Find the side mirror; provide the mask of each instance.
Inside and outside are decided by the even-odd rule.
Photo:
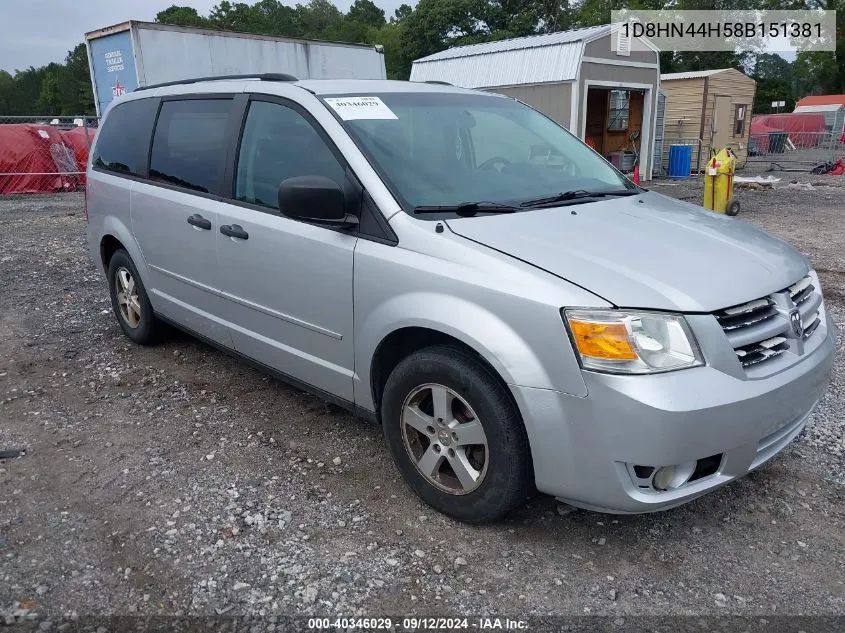
[[[358,218],[345,212],[345,200],[343,190],[331,179],[321,176],[302,176],[287,179],[281,182],[278,193],[278,201],[280,212],[290,218],[322,224],[344,227],[350,227],[358,224]]]

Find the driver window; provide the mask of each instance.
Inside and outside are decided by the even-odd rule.
[[[474,112],[475,125],[470,130],[476,166],[486,169],[494,168],[500,170],[511,165],[534,165],[547,167],[556,170],[565,170],[574,174],[580,171],[558,149],[552,146],[540,135],[506,116],[493,112]]]
[[[252,101],[249,108],[238,157],[235,196],[237,200],[278,209],[278,190],[282,181],[291,177],[316,175],[327,177],[343,187],[345,172],[344,168],[308,120],[292,108],[269,102]]]
[[[470,130],[476,166],[480,166],[495,158],[504,159],[511,163],[523,163],[532,158],[531,153],[532,147],[542,143],[542,139],[531,134],[526,128],[511,120],[496,113],[480,111],[474,113],[475,125]]]

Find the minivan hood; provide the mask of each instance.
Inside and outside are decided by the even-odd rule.
[[[738,219],[725,216],[650,191],[640,195],[502,215],[492,215],[447,220],[448,226],[457,234],[534,265],[589,290],[617,306],[696,312],[709,312],[745,302],[786,288],[809,271],[808,261],[790,245]]]

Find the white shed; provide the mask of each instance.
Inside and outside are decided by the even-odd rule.
[[[633,163],[633,148],[640,152],[640,171],[644,180],[650,178],[653,165],[652,156],[658,93],[660,81],[658,49],[645,39],[625,37],[620,29],[607,24],[568,31],[454,47],[414,61],[410,77],[412,81],[443,81],[458,86],[492,91],[514,97],[534,107],[570,130],[625,171],[629,171]]]
[[[825,104],[823,105],[809,105],[797,106],[794,110],[795,113],[817,113],[822,114],[825,118],[825,123],[829,131],[836,135],[841,135],[845,129],[845,105],[841,104]]]

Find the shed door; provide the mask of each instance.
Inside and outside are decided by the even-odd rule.
[[[658,92],[657,109],[655,123],[653,151],[653,174],[660,175],[664,174],[663,156],[665,132],[665,116],[667,97],[666,93],[661,90]]]
[[[731,144],[732,140],[733,110],[732,97],[725,95],[714,95],[714,113],[713,120],[712,149],[718,151],[726,146]]]
[[[833,120],[832,131],[834,136],[838,136],[845,132],[845,108],[839,108],[835,113]]]

